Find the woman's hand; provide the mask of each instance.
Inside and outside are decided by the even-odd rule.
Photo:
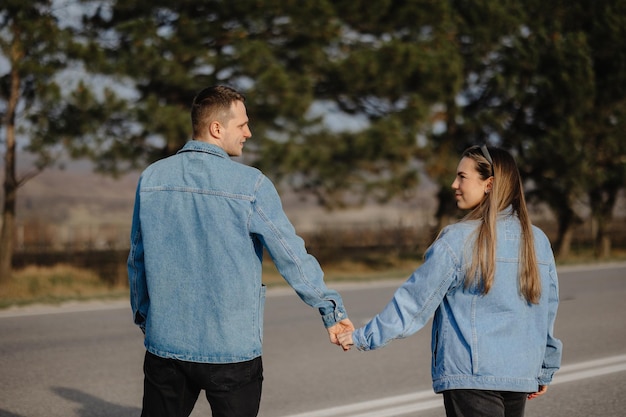
[[[348,332],[346,333],[342,333],[337,336],[339,344],[340,344],[344,351],[348,351],[353,345],[352,332]]]
[[[530,400],[538,397],[546,393],[548,388],[548,386],[546,385],[540,385],[538,391],[534,393],[530,393],[527,398]]]

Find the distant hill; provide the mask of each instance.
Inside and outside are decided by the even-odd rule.
[[[69,164],[65,170],[48,169],[25,184],[18,192],[17,219],[17,249],[23,249],[56,247],[62,249],[81,247],[93,249],[112,248],[126,248],[128,243],[136,185],[140,172],[131,173],[117,179],[95,174],[90,164],[82,162]],[[424,177],[416,195],[411,201],[390,203],[383,205],[370,204],[362,208],[329,212],[315,204],[312,198],[304,198],[284,189],[279,189],[286,213],[300,234],[323,230],[362,230],[378,228],[392,228],[400,226],[427,227],[435,225],[434,215],[437,205],[435,197],[438,188],[428,178]],[[554,234],[556,224],[552,215],[543,205],[532,209],[533,218]],[[621,225],[626,214],[626,194],[622,191],[616,207],[615,226]],[[591,230],[589,225],[580,225],[581,233],[586,234]],[[581,201],[582,210],[588,210]]]
[[[48,169],[26,183],[18,192],[17,221],[21,225],[22,241],[40,240],[45,241],[60,239],[65,242],[77,239],[86,239],[93,245],[109,245],[118,246],[127,244],[139,171],[116,179],[93,173],[91,165],[84,162],[68,164],[66,169]],[[315,204],[311,199],[305,199],[287,190],[280,190],[285,210],[299,232],[309,232],[322,228],[378,226],[419,225],[432,223],[436,204],[434,197],[437,188],[429,181],[425,181],[414,201],[381,205],[371,205],[358,209],[329,212]]]
[[[132,211],[135,189],[139,173],[130,174],[118,179],[97,175],[88,171],[68,169],[64,170],[51,169],[45,171],[25,184],[19,191],[18,198],[18,219],[23,221],[38,219],[45,222],[77,224],[82,223],[105,223],[128,224]]]

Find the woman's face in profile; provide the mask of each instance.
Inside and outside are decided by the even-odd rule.
[[[482,179],[477,169],[477,163],[472,159],[464,156],[459,163],[457,170],[456,177],[451,187],[455,190],[455,198],[457,202],[457,207],[464,210],[470,210],[478,206],[491,187],[491,182],[487,179]]]

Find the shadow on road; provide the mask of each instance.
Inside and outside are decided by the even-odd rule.
[[[25,417],[5,410],[0,409],[0,417]]]
[[[56,387],[52,390],[60,396],[78,404],[82,407],[77,410],[77,416],[84,417],[135,417],[141,413],[141,409],[135,407],[121,406],[103,400],[94,396],[72,388]],[[7,415],[6,417],[15,417],[12,415]],[[1,413],[0,417],[4,417]]]

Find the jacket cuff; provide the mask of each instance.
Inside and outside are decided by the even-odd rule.
[[[552,381],[554,373],[545,369],[540,372],[538,379],[539,385],[543,385],[545,386],[549,385]]]
[[[354,346],[357,350],[362,351],[367,351],[371,350],[364,336],[363,330],[362,328],[360,329],[356,329],[353,333],[352,335]]]
[[[343,320],[348,318],[347,312],[341,307],[337,307],[334,311],[328,314],[322,316],[323,323],[326,328],[331,327],[337,323]]]

